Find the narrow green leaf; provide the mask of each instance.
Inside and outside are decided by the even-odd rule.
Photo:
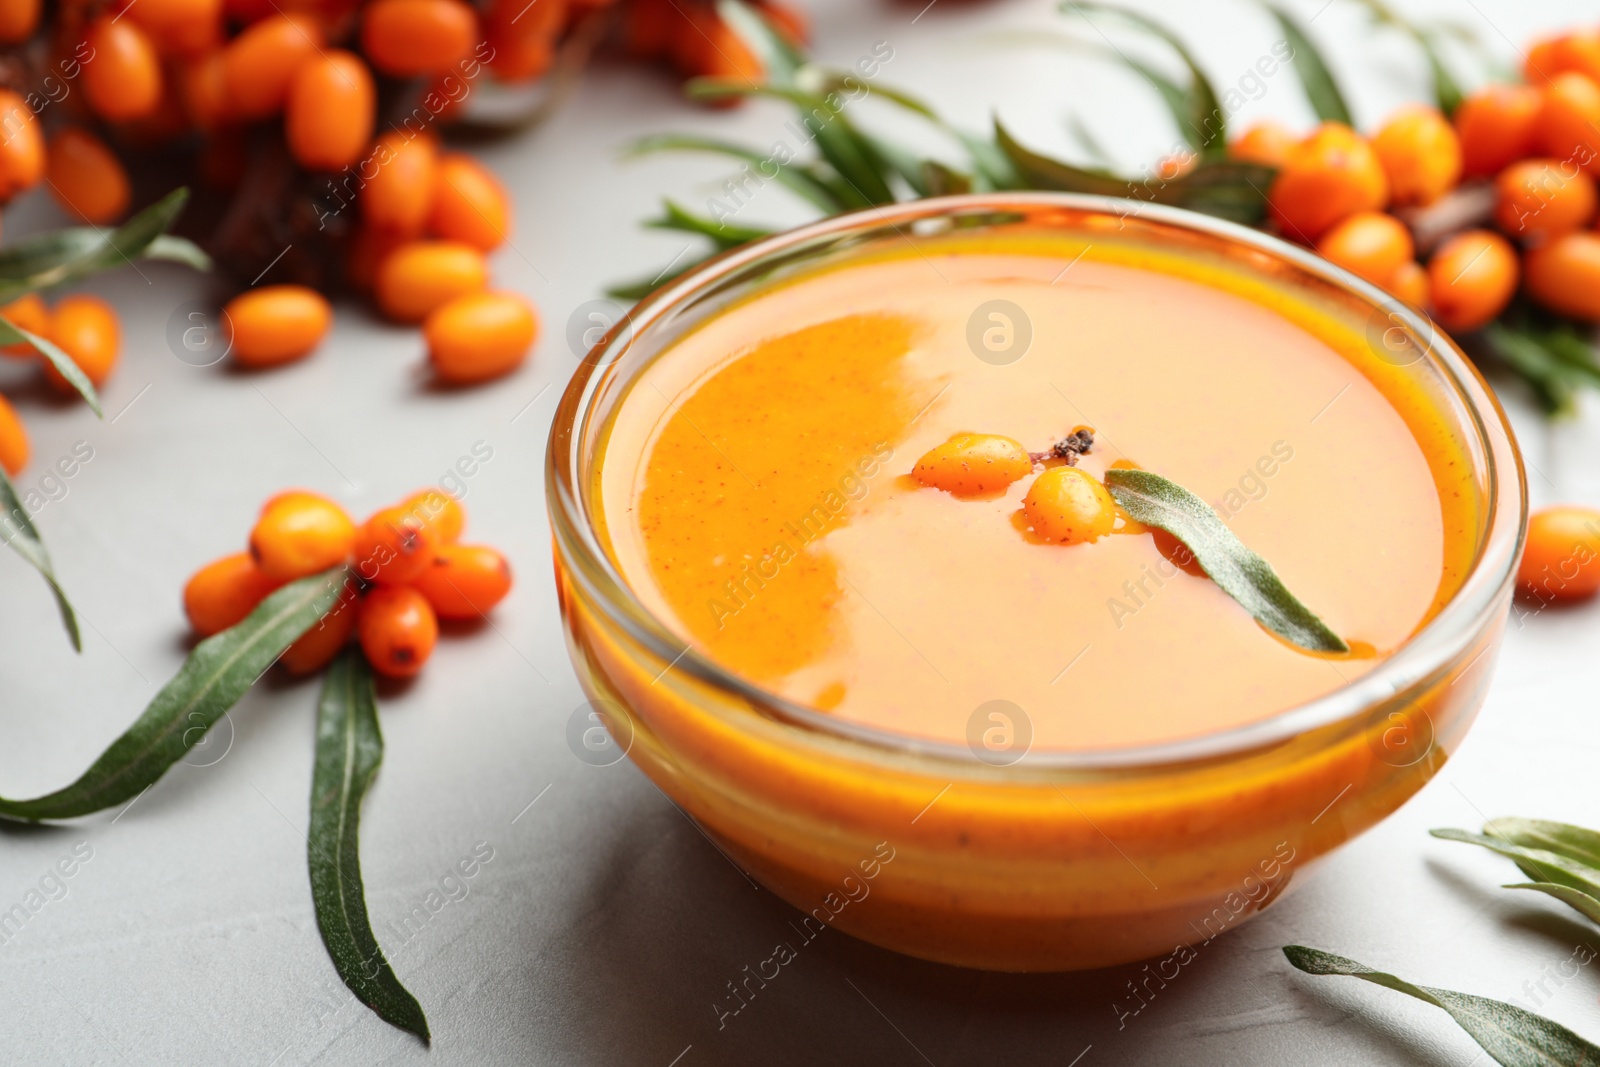
[[[670,200],[664,200],[662,217],[645,222],[646,227],[696,234],[708,237],[716,244],[719,250],[727,250],[770,235],[772,231],[760,228],[738,226],[693,214]]]
[[[1463,90],[1443,59],[1434,33],[1423,29],[1403,17],[1384,0],[1358,0],[1377,24],[1393,27],[1410,37],[1423,53],[1430,70],[1437,106],[1448,116],[1452,116],[1464,98]]]
[[[1136,521],[1161,528],[1184,542],[1211,579],[1255,618],[1264,627],[1296,645],[1315,652],[1338,653],[1348,652],[1346,643],[1288,591],[1271,567],[1241,542],[1209,505],[1182,487],[1149,471],[1111,468],[1105,475],[1105,485],[1115,500]]]
[[[47,233],[0,248],[0,302],[6,302],[26,292],[52,287],[131,263],[150,254],[151,247],[174,222],[188,200],[188,190],[181,187],[140,212],[112,231],[91,227],[68,228]],[[156,247],[158,258],[177,258],[195,265],[200,261],[193,252],[182,250],[174,238]]]
[[[188,239],[163,233],[153,239],[144,252],[144,258],[151,260],[177,262],[187,265],[200,272],[210,272],[214,265],[211,257],[197,245]]]
[[[836,199],[834,190],[810,172],[805,165],[792,161],[779,163],[768,153],[722,140],[690,134],[662,134],[645,137],[633,143],[626,151],[626,156],[639,156],[669,151],[684,151],[708,153],[737,159],[754,168],[762,180],[774,180],[821,210],[833,214],[847,207]]]
[[[197,644],[177,674],[155,696],[139,719],[71,785],[42,797],[22,801],[0,798],[0,818],[27,821],[64,819],[86,815],[135,798],[176,763],[296,639],[312,627],[335,604],[349,577],[348,569],[341,567],[288,584],[265,599],[244,621]]]
[[[719,99],[730,97],[762,96],[783,100],[793,105],[821,155],[849,187],[854,208],[893,202],[895,198],[885,179],[885,175],[860,133],[843,114],[834,110],[821,95],[782,84],[751,84],[725,79],[695,78],[686,85],[686,91],[692,98]]]
[[[1560,855],[1600,871],[1600,832],[1561,822],[1510,817],[1491,820],[1484,828],[1484,833],[1488,836],[1527,848],[1539,849]]]
[[[65,628],[75,651],[82,652],[81,637],[76,614],[57,578],[51,560],[40,536],[6,472],[0,467],[0,508],[4,508],[4,516],[0,520],[0,536],[44,578],[55,598]]]
[[[1503,888],[1531,890],[1544,893],[1553,897],[1568,905],[1593,922],[1600,924],[1600,899],[1570,887],[1554,883],[1543,882],[1506,884]]]
[[[1294,18],[1277,6],[1270,4],[1263,4],[1276,21],[1293,54],[1293,65],[1308,101],[1319,119],[1354,126],[1352,115],[1331,70],[1309,36]]]
[[[98,417],[103,417],[103,411],[97,392],[92,383],[73,359],[50,340],[16,326],[6,319],[0,317],[0,344],[24,343],[32,347],[34,351],[47,360],[82,397]]]
[[[1195,149],[1210,158],[1223,158],[1226,152],[1226,117],[1210,81],[1180,38],[1157,21],[1114,4],[1082,0],[1063,0],[1061,10],[1081,14],[1088,22],[1087,11],[1098,11],[1115,17],[1165,42],[1188,68],[1191,84],[1177,107],[1158,83],[1156,88],[1174,109],[1174,114],[1185,137]],[[1122,57],[1136,70],[1143,66],[1126,57]]]
[[[973,177],[954,170],[935,160],[923,160],[921,165],[923,172],[923,184],[926,189],[925,195],[934,197],[969,193],[974,189]]]
[[[1145,181],[1123,178],[1104,170],[1074,166],[1045,156],[1023,146],[997,120],[995,129],[997,144],[1015,166],[1023,187],[1083,193],[1183,207],[1246,224],[1261,220],[1266,211],[1266,194],[1274,173],[1271,168],[1233,161],[1204,160],[1191,172],[1178,179]]]
[[[1575,412],[1577,387],[1587,377],[1548,348],[1537,334],[1509,319],[1487,325],[1483,331],[1483,337],[1492,353],[1532,390],[1547,415],[1569,415]]]
[[[1543,883],[1563,885],[1600,899],[1600,870],[1586,863],[1546,849],[1527,847],[1486,835],[1450,828],[1430,830],[1430,834],[1436,838],[1478,845],[1515,861],[1520,869],[1531,878]]]
[[[1371,969],[1351,959],[1303,946],[1284,946],[1283,951],[1291,965],[1305,973],[1320,976],[1351,976],[1382,986],[1443,1009],[1502,1067],[1571,1067],[1600,1064],[1600,1049],[1560,1024],[1510,1004],[1482,997],[1409,983],[1393,975]]]
[[[764,14],[737,0],[717,0],[718,17],[741,38],[754,52],[762,64],[768,81],[776,85],[793,85],[799,72],[807,63],[806,58]]]
[[[673,266],[649,278],[643,278],[609,287],[606,291],[607,295],[615,299],[636,302],[663,286],[700,266],[719,253],[712,251],[698,257],[693,257],[679,265]]]
[[[340,655],[327,671],[318,708],[316,750],[311,793],[307,856],[314,907],[319,929],[332,963],[351,992],[384,1020],[429,1042],[429,1028],[421,1006],[399,981],[372,932],[365,902],[359,855],[359,818],[361,802],[382,761],[383,741],[378,719],[373,676],[360,649],[350,648]]]

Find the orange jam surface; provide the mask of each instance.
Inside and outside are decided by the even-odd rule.
[[[602,537],[636,595],[699,652],[760,686],[844,720],[941,741],[965,741],[975,709],[996,699],[1020,706],[1032,724],[1034,749],[1080,750],[1177,740],[1252,723],[1355,680],[1408,639],[1455,591],[1470,565],[1482,516],[1466,455],[1414,373],[1378,358],[1365,321],[1222,259],[1112,239],[1024,229],[1010,234],[922,239],[833,264],[750,296],[674,343],[632,383],[605,432],[597,481]],[[1358,651],[1346,658],[1309,654],[1274,637],[1208,579],[1179,571],[1145,534],[1115,534],[1068,547],[1032,538],[1019,512],[1032,475],[987,499],[962,499],[908,477],[919,456],[959,431],[1006,435],[1039,452],[1081,424],[1095,428],[1095,448],[1079,465],[1097,476],[1119,459],[1168,477],[1212,504],[1236,534],[1274,567],[1289,589]],[[996,299],[1021,307],[1032,336],[1022,357],[1006,363],[1021,325],[974,311]]]

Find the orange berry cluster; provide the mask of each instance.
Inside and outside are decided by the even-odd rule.
[[[494,548],[459,543],[466,517],[459,503],[439,490],[428,488],[356,525],[338,504],[316,493],[293,489],[273,496],[264,504],[244,551],[207,563],[188,580],[182,597],[192,629],[203,638],[241,622],[266,596],[285,583],[346,563],[354,574],[350,585],[319,623],[289,647],[279,661],[291,674],[306,674],[324,668],[354,636],[376,672],[401,679],[418,673],[436,646],[440,620],[475,620],[483,617],[511,590],[512,574],[505,557]]]
[[[1433,107],[1409,105],[1394,113],[1369,139],[1339,123],[1325,123],[1303,139],[1278,123],[1256,124],[1229,145],[1232,157],[1279,168],[1269,194],[1271,216],[1284,236],[1314,246],[1321,255],[1433,316],[1447,330],[1468,332],[1493,322],[1521,288],[1531,300],[1557,313],[1590,322],[1600,321],[1600,234],[1593,232],[1600,172],[1600,31],[1584,30],[1540,42],[1528,52],[1523,83],[1491,85],[1467,97],[1450,120]],[[1413,229],[1428,209],[1456,195],[1484,204],[1466,225],[1431,249],[1425,265],[1418,263]]]
[[[120,322],[113,308],[101,299],[81,294],[61,298],[53,310],[36,294],[29,294],[0,309],[0,315],[17,327],[51,341],[68,355],[97,387],[107,379],[117,361],[120,349]],[[10,476],[18,474],[26,464],[32,451],[25,427],[9,401],[0,394],[0,464]],[[62,394],[75,395],[74,389],[52,364],[38,355],[31,346],[19,343],[0,346],[0,355],[11,358],[37,361],[46,379]]]

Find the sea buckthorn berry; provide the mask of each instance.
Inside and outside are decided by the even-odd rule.
[[[500,80],[511,82],[527,81],[542,76],[549,68],[554,58],[554,44],[566,21],[568,10],[567,0],[543,0],[528,8],[522,0],[492,0],[485,20],[484,36],[494,53],[487,63]],[[630,22],[636,12],[636,7],[630,14]]]
[[[42,127],[35,114],[22,97],[10,90],[0,89],[0,202],[6,201],[37,184],[45,175],[45,151]]]
[[[228,102],[225,75],[225,52],[217,50],[179,65],[176,69],[176,89],[184,111],[191,123],[202,132],[209,132],[217,128],[228,115]]]
[[[538,323],[533,307],[521,295],[505,292],[483,292],[461,296],[438,308],[426,318],[423,328],[434,372],[441,381],[450,384],[471,384],[508,374],[523,362],[537,335]]]
[[[40,19],[42,0],[0,0],[0,43],[9,44],[20,44],[32,37],[37,29]]]
[[[446,241],[417,241],[400,247],[384,259],[377,271],[375,294],[379,306],[388,317],[398,322],[419,322],[435,309],[460,296],[485,289],[488,282],[488,267],[482,252],[469,244]]]
[[[1510,165],[1496,178],[1497,199],[1495,218],[1500,229],[1508,235],[1521,238],[1554,236],[1583,227],[1593,218],[1598,203],[1595,182],[1573,162],[1548,159],[1529,159]]]
[[[1430,304],[1430,282],[1427,270],[1415,261],[1402,264],[1384,287],[1392,294],[1413,308],[1419,310],[1426,310]]]
[[[1519,275],[1517,253],[1504,238],[1489,231],[1466,231],[1446,241],[1435,253],[1428,266],[1430,294],[1435,317],[1448,331],[1469,332],[1487,324],[1499,315],[1516,291]]]
[[[81,77],[85,96],[91,109],[102,118],[116,122],[131,120],[152,113],[160,102],[162,91],[162,75],[159,57],[148,35],[132,20],[102,16],[91,23],[84,33],[84,42],[93,52],[93,60],[83,64]]]
[[[368,226],[402,236],[414,236],[423,232],[432,208],[438,172],[438,148],[435,139],[425,134],[413,136],[404,131],[392,131],[378,138],[373,145],[368,168],[372,175],[358,193],[361,215]]]
[[[716,78],[751,85],[759,83],[764,78],[764,68],[759,58],[746,42],[711,9],[688,5],[674,32],[672,51],[674,59],[682,73]],[[704,101],[712,106],[727,107],[737,105],[742,99],[736,95]]]
[[[1229,144],[1229,156],[1235,160],[1279,168],[1287,159],[1290,152],[1300,139],[1287,125],[1271,120],[1266,120],[1252,125],[1241,135]]]
[[[1488,86],[1466,98],[1453,117],[1461,147],[1463,171],[1465,177],[1484,177],[1493,175],[1512,163],[1533,154],[1542,96],[1538,89],[1528,85],[1497,84]]]
[[[1325,122],[1309,137],[1295,146],[1283,163],[1268,195],[1273,215],[1287,236],[1312,243],[1337,222],[1357,212],[1379,210],[1389,201],[1388,180],[1381,163],[1369,144],[1349,127],[1333,122]]]
[[[634,0],[622,25],[622,47],[627,55],[636,59],[651,60],[663,57],[672,45],[673,28],[680,17],[670,0]]]
[[[1379,286],[1387,286],[1403,265],[1414,262],[1415,248],[1411,234],[1405,225],[1393,216],[1382,212],[1362,212],[1347,218],[1330,229],[1316,245],[1318,253],[1330,261]]]
[[[131,198],[131,189],[126,171],[111,149],[95,135],[79,127],[68,127],[57,133],[49,143],[47,170],[51,194],[63,208],[81,220],[93,223],[105,223],[119,218],[126,212]]]
[[[14,476],[20,473],[26,465],[31,453],[29,439],[22,421],[14,408],[4,396],[0,394],[0,466],[9,475]]]
[[[183,606],[192,628],[198,635],[205,637],[229,628],[242,621],[255,607],[281,584],[266,575],[247,552],[239,552],[214,561],[201,568],[187,582],[183,591]]]
[[[216,48],[223,38],[223,0],[135,0],[123,8],[124,14],[146,31],[157,48],[165,54],[176,57],[195,57]]]
[[[332,316],[331,306],[319,292],[301,285],[275,285],[247,291],[229,301],[224,308],[225,319],[231,332],[230,351],[233,358],[242,365],[253,368],[274,366],[302,358],[315,349],[329,328]]]
[[[308,15],[290,13],[271,16],[251,25],[230,42],[223,51],[223,80],[230,117],[248,121],[269,117],[283,108],[294,75],[301,63],[315,56],[324,43],[322,31],[316,20]]]
[[[42,298],[35,293],[29,293],[0,308],[0,315],[15,327],[37,335],[45,335],[49,329],[50,319],[49,311]],[[23,341],[0,346],[0,353],[15,358],[33,359],[36,353],[32,346]]]
[[[300,637],[283,653],[278,662],[292,675],[301,676],[315,672],[328,665],[348,642],[355,630],[359,611],[358,603],[353,596],[347,599],[343,598],[309,630]]]
[[[437,533],[427,521],[402,505],[381,510],[372,515],[357,531],[353,551],[355,572],[362,580],[386,584],[403,584],[413,581],[430,563],[440,544]]]
[[[375,0],[364,7],[361,30],[362,50],[380,71],[398,77],[409,77],[447,72],[468,56],[479,37],[477,16],[472,7],[458,0]]]
[[[957,496],[974,496],[1000,493],[1013,483],[1031,473],[1034,466],[1034,460],[1020,443],[1008,437],[988,434],[958,433],[924,454],[913,467],[912,477],[921,484],[947,491]]]
[[[1519,590],[1526,596],[1542,601],[1579,599],[1594,595],[1600,588],[1600,511],[1585,507],[1561,506],[1543,509],[1533,514],[1529,520],[1526,544],[1518,572]]]
[[[1372,139],[1372,148],[1379,158],[1388,179],[1393,202],[1399,205],[1424,205],[1434,202],[1456,185],[1460,178],[1462,167],[1461,148],[1455,129],[1437,108],[1413,105],[1396,111]]]
[[[350,557],[357,529],[342,507],[326,498],[302,490],[278,495],[264,507],[250,535],[248,551],[268,578],[283,582],[325,571]]]
[[[486,615],[510,590],[512,583],[511,569],[504,556],[492,547],[450,544],[441,546],[431,564],[414,580],[413,586],[427,599],[440,619],[471,620]]]
[[[362,224],[357,230],[348,247],[345,268],[345,280],[358,292],[370,292],[376,283],[377,274],[383,263],[394,251],[412,241],[414,236]]]
[[[292,77],[285,105],[285,133],[291,154],[300,165],[311,170],[337,171],[358,161],[372,136],[376,103],[376,88],[370,71],[359,57],[344,50],[329,50],[302,63]]]
[[[1562,161],[1571,161],[1591,172],[1600,166],[1600,84],[1582,74],[1570,72],[1557,75],[1544,89],[1542,103],[1536,126],[1536,143],[1543,155]]]
[[[79,294],[63,298],[52,313],[47,337],[66,353],[91,382],[98,387],[106,381],[118,360],[120,348],[120,324],[114,309],[107,303],[95,297]],[[76,392],[73,387],[48,361],[41,359],[41,365],[48,380],[61,392],[69,394]]]
[[[374,670],[388,677],[403,678],[415,675],[430,657],[438,638],[438,620],[428,600],[416,589],[404,586],[378,586],[367,593],[361,604],[358,623],[358,635],[363,652]]]
[[[465,525],[465,512],[459,502],[453,497],[437,489],[428,489],[415,494],[402,503],[402,507],[419,518],[432,529],[439,543],[447,545],[459,540]]]
[[[496,248],[509,234],[512,228],[510,203],[502,185],[489,171],[469,156],[448,152],[440,157],[433,201],[430,211],[429,226],[435,235],[445,239],[465,242],[486,252]]]
[[[768,0],[758,5],[761,11],[782,35],[797,47],[806,44],[810,39],[810,26],[808,18],[803,10],[775,0]]]
[[[1533,300],[1550,310],[1589,322],[1600,322],[1600,236],[1590,231],[1580,231],[1560,236],[1528,252],[1523,263],[1526,291]]]
[[[1116,505],[1102,483],[1087,472],[1075,467],[1062,466],[1046,470],[1035,479],[1023,500],[1023,511],[1035,534],[1045,540],[1065,544],[1092,542],[1112,531],[1116,517]]]
[[[1524,66],[1526,81],[1536,85],[1543,84],[1560,73],[1575,72],[1600,81],[1600,34],[1580,30],[1537,42],[1529,49]]]

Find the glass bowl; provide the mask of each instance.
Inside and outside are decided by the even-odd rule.
[[[1521,458],[1494,395],[1459,349],[1428,321],[1379,290],[1308,252],[1252,230],[1196,214],[1127,201],[1064,194],[998,193],[934,199],[867,210],[787,232],[722,255],[648,296],[590,352],[563,395],[549,441],[547,483],[558,590],[571,657],[587,695],[590,730],[619,757],[623,752],[753,876],[805,914],[797,927],[808,939],[829,925],[891,950],[954,965],[1011,971],[1077,970],[1161,956],[1157,973],[1183,966],[1200,946],[1267,907],[1316,860],[1394,811],[1433,776],[1460,742],[1482,703],[1504,627],[1527,516]],[[594,478],[613,414],[635,376],[676,339],[747,295],[808,270],[894,242],[1020,226],[1058,228],[1220,260],[1358,323],[1378,355],[1422,384],[1473,465],[1479,516],[1474,565],[1453,598],[1390,657],[1353,683],[1253,724],[1178,742],[1082,752],[1036,752],[1003,767],[960,745],[912,738],[839,720],[760,689],[703,657],[636,598],[605,549]]]

